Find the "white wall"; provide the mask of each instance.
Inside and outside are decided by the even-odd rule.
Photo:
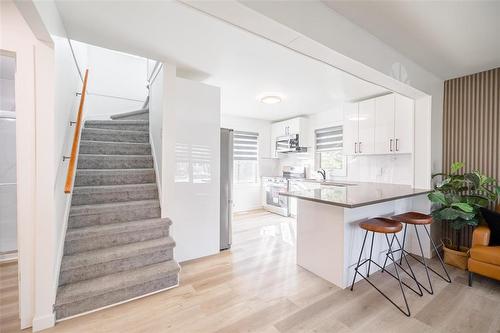
[[[147,59],[140,57],[91,45],[77,41],[72,41],[73,46],[77,60],[83,72],[87,67],[89,70],[88,93],[86,100],[86,104],[85,115],[86,119],[107,119],[114,114],[137,110],[141,108],[147,96],[146,82],[147,78]]]
[[[220,217],[220,89],[212,86],[175,77],[175,67],[167,65],[164,75],[165,93],[164,108],[166,115],[163,120],[162,161],[162,189],[165,206],[162,206],[162,214],[171,218],[173,222],[171,229],[176,245],[174,256],[177,261],[183,261],[214,254],[219,252]],[[202,176],[196,167],[202,164],[208,173],[203,181],[199,180]],[[188,178],[184,178],[183,165],[188,167]]]
[[[270,155],[270,137],[271,123],[265,120],[240,117],[223,114],[221,117],[221,127],[242,131],[259,132],[259,177],[258,182],[254,184],[242,183],[238,183],[234,182],[233,187],[233,212],[238,212],[261,208],[262,206],[260,176],[274,176],[271,166],[277,162],[269,159]]]

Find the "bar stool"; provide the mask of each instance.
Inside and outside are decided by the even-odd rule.
[[[427,225],[432,224],[432,216],[416,212],[409,212],[393,216],[390,219],[404,224],[403,243],[402,241],[402,246],[396,236],[391,241],[391,246],[395,238],[400,248],[393,251],[395,252],[402,251],[400,261],[400,265],[404,256],[407,263],[406,256],[408,255],[423,265],[424,265],[429,285],[429,289],[417,281],[420,286],[430,294],[433,294],[433,289],[429,274],[429,270],[436,274],[446,282],[451,283],[451,279],[448,273],[441,257],[432,238],[431,237]],[[420,238],[417,228],[418,225],[424,228],[440,262],[442,268],[446,275],[445,277],[432,268],[428,266],[424,255]],[[413,225],[416,235],[421,254],[421,258],[419,258],[404,249],[408,225]],[[387,255],[384,264],[384,271],[388,257]]]
[[[419,291],[417,291],[404,282],[402,281],[398,268],[402,268],[401,264],[396,261],[392,249],[392,242],[389,242],[388,234],[393,234],[394,239],[395,234],[401,231],[403,227],[400,222],[386,218],[378,217],[361,222],[359,226],[366,231],[364,237],[363,242],[357,264],[355,268],[355,272],[351,288],[352,292],[355,281],[358,274],[372,286],[383,296],[403,313],[407,316],[410,316],[410,310],[403,287],[403,285],[410,289],[418,295],[422,297],[423,293],[409,264],[411,274],[404,270],[403,270],[411,279],[415,281]],[[382,267],[372,259],[373,246],[375,233],[384,234],[387,242],[388,248],[386,255],[386,261],[389,255],[394,264],[395,275],[386,270],[386,272],[398,281],[406,307],[406,311],[398,305],[386,295],[369,280],[370,266],[372,263],[382,269],[386,266]],[[372,235],[369,258],[362,261],[361,260],[368,233],[372,231]],[[366,263],[368,263],[368,267],[367,276],[365,276],[357,270]],[[405,261],[408,263],[405,257]]]

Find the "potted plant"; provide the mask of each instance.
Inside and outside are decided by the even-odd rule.
[[[435,220],[445,223],[449,223],[454,232],[458,235],[463,232],[464,226],[476,226],[479,222],[481,217],[480,208],[488,206],[492,202],[496,201],[500,192],[500,188],[495,179],[484,175],[477,171],[465,173],[460,173],[464,166],[463,162],[456,162],[452,164],[450,174],[439,173],[432,176],[433,180],[436,177],[442,177],[442,182],[434,187],[434,190],[428,194],[429,200],[436,205],[431,214]],[[461,268],[465,270],[467,267],[467,256],[468,248],[461,247],[459,243],[453,241],[453,238],[447,238],[442,240],[444,253],[444,261],[448,264]],[[460,237],[454,237],[455,240]]]

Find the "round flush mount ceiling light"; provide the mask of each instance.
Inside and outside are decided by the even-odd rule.
[[[277,95],[265,95],[260,98],[260,101],[265,104],[276,104],[281,102],[283,98]]]

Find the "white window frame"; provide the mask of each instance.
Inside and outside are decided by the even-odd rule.
[[[253,132],[237,130],[233,131],[234,138],[234,142],[233,146],[237,146],[237,140],[236,135],[248,134],[251,135],[253,134],[256,138],[255,150],[256,154],[255,159],[239,159],[235,158],[236,154],[235,155],[233,147],[233,174],[234,178],[233,180],[234,184],[260,184],[259,178],[260,180],[259,173],[259,155],[260,157],[259,144],[260,140],[258,132]],[[250,161],[255,164],[255,177],[253,181],[244,181],[240,180],[239,173],[240,171],[239,166],[239,162]]]
[[[336,122],[334,123],[326,124],[320,127],[314,128],[313,135],[314,143],[315,159],[315,163],[316,169],[321,169],[321,152],[317,150],[316,139],[316,131],[326,129],[332,127],[341,126],[344,130],[344,122]],[[342,160],[343,168],[340,169],[324,168],[328,176],[339,177],[347,177],[347,156],[342,153]],[[328,151],[323,151],[326,152]]]

